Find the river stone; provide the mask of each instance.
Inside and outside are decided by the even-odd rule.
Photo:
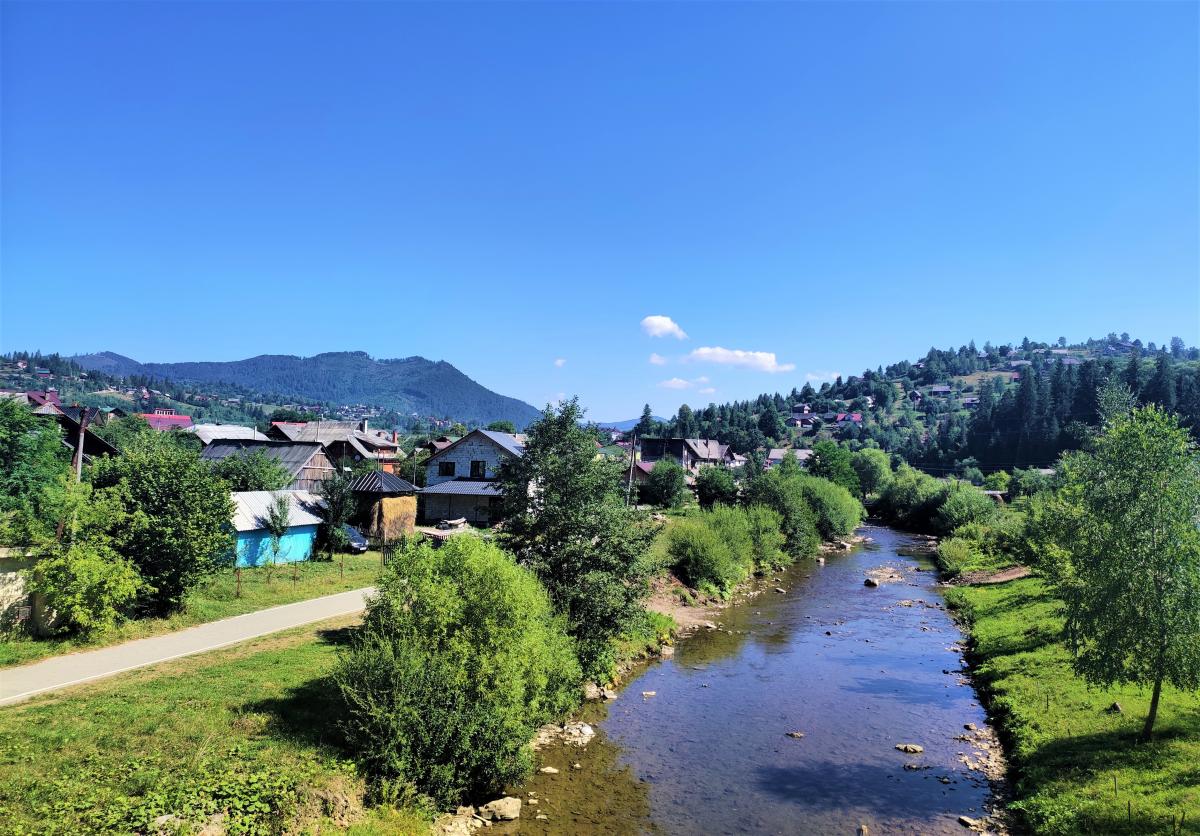
[[[775,587],[775,592],[782,594],[783,594],[787,593],[785,589],[781,587]]]
[[[869,577],[864,580],[864,585],[868,587],[878,587],[879,583],[876,579]]]
[[[960,815],[957,820],[960,825],[972,829],[978,829],[982,826],[982,822],[969,816],[964,815]]]
[[[556,768],[548,766],[542,767],[539,771],[540,773],[550,775],[558,774],[559,770]]]
[[[616,691],[610,688],[602,688],[602,694],[605,700],[615,700],[618,695]]]
[[[805,733],[798,731],[793,731],[785,733],[789,738],[800,739],[805,738]]]
[[[964,723],[964,729],[970,731],[975,731],[977,728],[976,724],[972,723]]]
[[[642,691],[642,697],[647,698],[656,696],[656,691]]]
[[[590,701],[595,700],[599,700],[603,698],[603,690],[595,683],[590,681],[585,683],[583,687],[584,699]]]
[[[666,659],[672,658],[675,653],[675,648],[670,645],[663,645],[659,650],[661,658]]]
[[[900,743],[895,745],[896,749],[909,754],[919,754],[924,752],[923,746],[911,743]]]
[[[516,820],[520,815],[522,803],[521,798],[506,796],[499,799],[489,802],[481,807],[479,815],[486,820],[505,821]]]
[[[567,723],[563,728],[562,737],[566,743],[577,746],[584,746],[595,736],[595,730],[589,724],[580,722]]]

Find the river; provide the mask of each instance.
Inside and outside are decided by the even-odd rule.
[[[999,752],[973,688],[963,674],[961,632],[943,608],[931,562],[912,551],[910,538],[889,528],[868,525],[859,531],[869,540],[852,551],[828,556],[823,564],[809,559],[763,580],[753,594],[719,614],[720,630],[704,630],[680,642],[673,658],[645,666],[608,705],[588,704],[582,715],[599,733],[584,749],[555,743],[540,753],[541,763],[560,769],[557,775],[538,775],[512,792],[538,801],[525,806],[520,821],[492,830],[498,833],[594,834],[608,833],[713,834],[854,834],[864,823],[872,834],[965,833],[958,816],[982,817],[992,800],[988,779],[962,762]],[[863,584],[867,573],[890,566],[892,578],[874,589]],[[907,754],[894,748],[903,742],[921,745],[923,754]]]

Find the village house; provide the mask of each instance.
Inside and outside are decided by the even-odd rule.
[[[524,454],[524,440],[522,436],[502,432],[476,429],[430,456],[426,463],[426,486],[420,493],[419,519],[426,523],[463,518],[471,524],[486,525],[492,523],[494,509],[503,493],[495,481],[501,462],[510,457],[518,457]]]
[[[861,413],[856,412],[854,413],[838,413],[836,419],[836,425],[839,429],[851,426],[861,426],[863,421]]]
[[[188,432],[193,432],[205,447],[217,441],[240,440],[270,441],[270,438],[253,427],[231,424],[198,424],[188,428]]]
[[[810,414],[802,414],[798,415],[794,414],[786,420],[785,424],[790,427],[798,428],[803,431],[815,428],[818,420],[817,416]]]
[[[805,464],[814,452],[810,449],[776,448],[770,449],[764,462],[764,470],[769,470],[782,463],[787,454],[792,453],[800,464]]]
[[[951,386],[944,384],[936,384],[928,387],[928,394],[935,397],[949,397],[952,391]]]
[[[273,422],[267,433],[271,438],[296,442],[316,442],[322,445],[328,458],[343,470],[350,469],[356,463],[366,460],[375,460],[386,472],[395,473],[406,456],[400,448],[398,433],[370,429],[367,419],[359,421],[326,420],[307,422]]]
[[[704,465],[732,467],[734,463],[734,454],[727,445],[711,439],[655,438],[643,438],[640,443],[640,461],[652,464],[663,458],[672,458],[693,475]]]
[[[250,567],[268,565],[272,563],[291,563],[309,559],[313,552],[322,518],[319,514],[322,504],[321,498],[308,490],[232,492],[235,509],[232,522],[236,533],[235,552],[235,566]],[[279,540],[280,550],[277,557],[274,552],[271,535],[266,525],[271,506],[280,497],[285,497],[289,504],[287,532]]]
[[[293,490],[315,490],[321,482],[333,475],[336,471],[320,444],[314,443],[236,439],[211,442],[201,453],[201,458],[208,461],[218,461],[233,455],[241,455],[259,452],[279,463],[289,474],[293,480],[289,487]]]
[[[140,413],[139,417],[144,418],[153,430],[160,431],[168,431],[173,429],[186,430],[193,426],[192,416],[179,414],[172,408],[156,408],[153,413]]]

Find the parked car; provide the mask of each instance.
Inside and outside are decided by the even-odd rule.
[[[358,553],[365,553],[368,549],[368,542],[365,536],[353,526],[347,524],[342,527],[347,537],[347,546],[349,550]]]

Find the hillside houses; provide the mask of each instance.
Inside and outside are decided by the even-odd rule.
[[[262,566],[274,563],[291,563],[310,559],[314,550],[319,528],[323,521],[319,512],[323,502],[315,493],[303,490],[273,492],[265,491],[232,492],[235,509],[232,522],[235,533],[235,566],[242,567]],[[267,529],[266,522],[271,506],[280,497],[288,501],[288,530],[279,540],[279,553],[275,553],[271,535]]]
[[[778,448],[772,448],[768,453],[764,461],[764,470],[769,470],[781,464],[785,458],[790,453],[795,457],[800,464],[805,464],[814,452],[810,449]]]
[[[486,525],[493,521],[495,508],[503,492],[495,482],[500,465],[506,458],[524,455],[524,437],[508,433],[476,429],[451,444],[432,454],[426,462],[426,486],[420,493],[419,520],[427,522],[449,519],[464,519],[469,523]]]

